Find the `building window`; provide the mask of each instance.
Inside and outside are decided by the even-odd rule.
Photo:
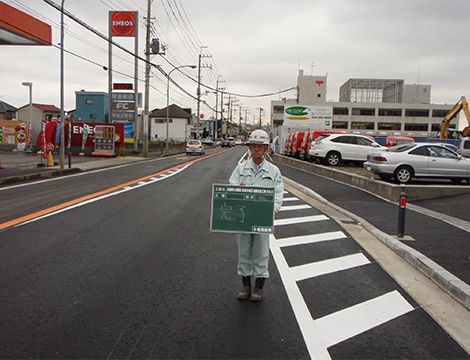
[[[432,115],[432,117],[436,117],[443,118],[448,114],[450,110],[433,110]]]
[[[333,114],[336,115],[348,115],[349,113],[348,108],[333,108]]]
[[[276,114],[283,114],[284,112],[284,106],[274,106],[273,109],[273,113]]]
[[[408,117],[429,117],[429,110],[420,110],[406,109],[405,112],[405,116]]]
[[[399,123],[378,123],[378,130],[396,130],[400,131],[401,129],[401,124]]]
[[[400,109],[379,109],[379,116],[386,116],[393,117],[391,116],[397,117],[401,117],[402,115],[402,110]]]
[[[94,99],[86,99],[85,102],[85,104],[89,105],[93,105],[94,103]]]
[[[366,108],[366,109],[357,108],[353,108],[352,111],[352,115],[361,116],[375,116],[375,109]]]
[[[404,129],[406,131],[422,131],[427,132],[428,130],[428,125],[426,124],[406,124],[405,122]]]
[[[156,118],[155,121],[155,123],[159,123],[161,124],[166,123],[166,118]],[[170,118],[169,121],[169,123],[173,123],[173,119]]]
[[[320,98],[321,96],[321,94],[317,94],[317,97]]]
[[[97,115],[95,114],[90,114],[90,119],[96,119],[97,117]]]
[[[333,129],[348,129],[348,122],[344,121],[344,122],[337,121],[333,121],[332,126]]]
[[[372,122],[352,122],[351,125],[351,129],[357,129],[370,130],[374,130],[374,123]]]
[[[7,115],[7,120],[12,120],[13,118],[13,113],[9,112],[7,112],[6,117]]]

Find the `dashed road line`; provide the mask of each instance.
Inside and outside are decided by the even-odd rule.
[[[189,167],[193,162],[185,164],[179,165],[173,168],[167,169],[160,173],[151,175],[145,178],[137,180],[111,188],[92,194],[67,202],[18,218],[4,223],[0,224],[0,231],[12,226],[17,227],[66,211],[97,201],[128,191],[160,181],[179,173]]]

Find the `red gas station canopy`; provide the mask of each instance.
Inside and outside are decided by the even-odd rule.
[[[51,27],[47,24],[4,3],[0,1],[0,45],[51,45]]]

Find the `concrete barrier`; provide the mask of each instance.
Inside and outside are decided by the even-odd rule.
[[[359,175],[353,174],[331,167],[316,164],[277,154],[269,154],[274,162],[304,170],[323,177],[339,181],[373,193],[394,202],[398,202],[402,191],[407,195],[407,201],[426,199],[470,193],[470,186],[460,185],[415,185],[395,184],[380,180],[370,179]]]

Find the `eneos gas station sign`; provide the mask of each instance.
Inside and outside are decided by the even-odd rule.
[[[124,36],[133,37],[135,34],[135,12],[117,11],[113,11],[111,14],[111,32],[112,36]]]

